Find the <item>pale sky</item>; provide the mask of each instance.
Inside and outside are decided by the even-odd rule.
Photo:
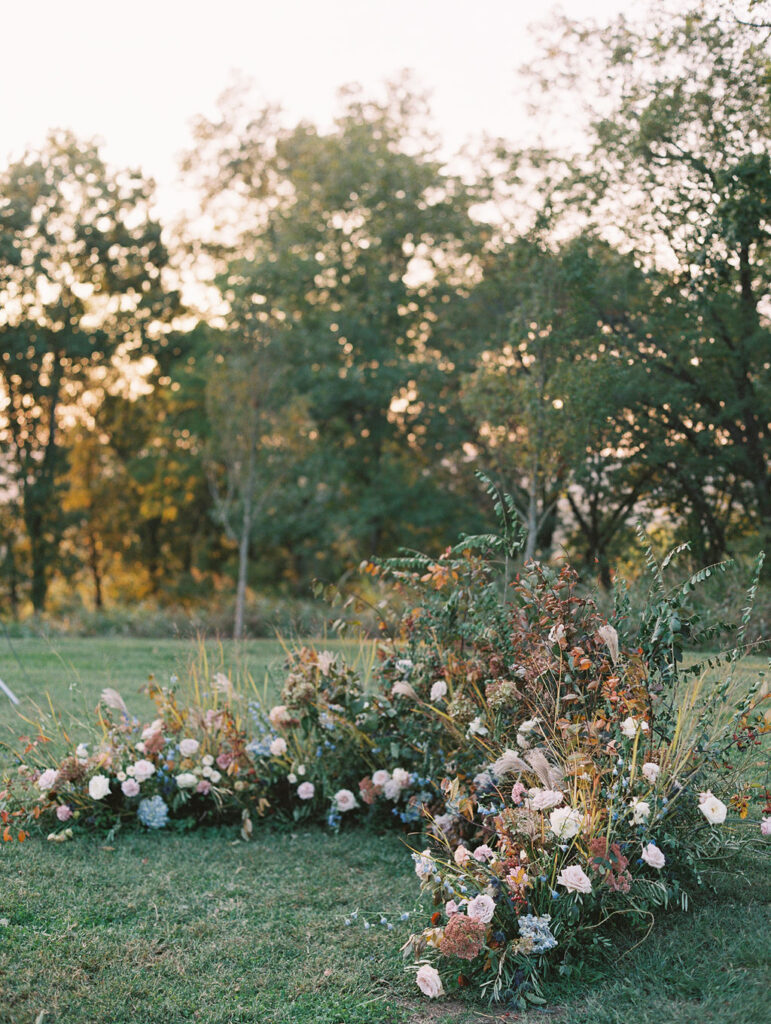
[[[103,139],[105,157],[115,165],[139,166],[158,181],[161,210],[168,215],[180,209],[183,194],[175,184],[177,154],[190,144],[190,120],[199,113],[213,113],[215,101],[237,71],[253,79],[263,100],[282,104],[290,117],[328,124],[336,111],[336,89],[355,80],[370,91],[405,67],[414,69],[417,84],[431,91],[436,128],[452,153],[470,138],[486,132],[522,141],[525,97],[517,94],[516,69],[536,51],[527,29],[532,21],[545,19],[557,3],[519,0],[193,0],[65,0],[24,0],[0,7],[3,47],[0,63],[0,161],[19,155],[27,145],[38,146],[52,127],[69,127],[82,137]],[[629,0],[565,0],[562,8],[576,18],[605,20],[629,6]]]

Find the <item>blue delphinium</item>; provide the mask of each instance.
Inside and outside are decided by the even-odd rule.
[[[145,798],[141,800],[138,806],[137,815],[140,822],[150,829],[158,829],[162,828],[166,825],[168,818],[168,808],[161,795],[156,795],[151,798]]]
[[[538,917],[530,914],[518,917],[519,934],[523,938],[530,938],[533,942],[533,952],[542,953],[557,946],[557,942],[548,927],[552,916],[546,915]]]

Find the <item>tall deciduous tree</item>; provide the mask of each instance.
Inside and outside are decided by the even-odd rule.
[[[78,400],[96,367],[107,367],[117,355],[129,361],[151,352],[163,332],[163,324],[176,307],[176,295],[165,290],[161,275],[168,258],[159,223],[151,216],[152,184],[134,172],[110,173],[93,144],[80,142],[67,132],[52,135],[41,152],[30,152],[0,174],[0,387],[5,401],[0,414],[0,430],[29,541],[31,560],[31,601],[38,611],[44,607],[49,580],[61,538],[63,522],[59,501],[65,458],[59,431],[63,411]]]

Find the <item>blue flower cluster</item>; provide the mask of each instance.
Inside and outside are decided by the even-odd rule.
[[[533,942],[533,953],[543,953],[558,945],[548,926],[551,920],[551,915],[537,916],[530,914],[518,917],[519,934],[523,938],[530,938]]]
[[[151,798],[143,798],[138,805],[137,816],[140,822],[148,828],[153,829],[158,829],[162,828],[166,825],[168,818],[168,808],[161,795],[156,795]]]

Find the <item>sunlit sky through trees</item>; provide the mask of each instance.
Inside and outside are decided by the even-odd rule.
[[[171,217],[185,206],[184,194],[177,182],[176,155],[191,143],[190,120],[199,114],[213,114],[216,99],[237,74],[254,81],[259,98],[282,105],[290,119],[307,118],[323,126],[331,121],[337,109],[336,91],[344,84],[358,82],[373,95],[384,80],[407,68],[414,70],[416,86],[430,90],[436,127],[450,153],[483,132],[517,141],[528,141],[527,100],[515,72],[538,51],[528,25],[548,17],[558,4],[503,0],[331,0],[325,4],[306,0],[221,0],[216,4],[195,0],[137,0],[126,6],[97,0],[72,0],[68,3],[36,1],[4,6],[2,30],[4,43],[0,74],[0,158],[18,157],[27,146],[40,146],[48,130],[65,126],[81,137],[102,139],[106,158],[116,165],[139,166],[158,181],[161,213]],[[625,0],[570,0],[562,8],[573,17],[604,20],[629,7]]]

